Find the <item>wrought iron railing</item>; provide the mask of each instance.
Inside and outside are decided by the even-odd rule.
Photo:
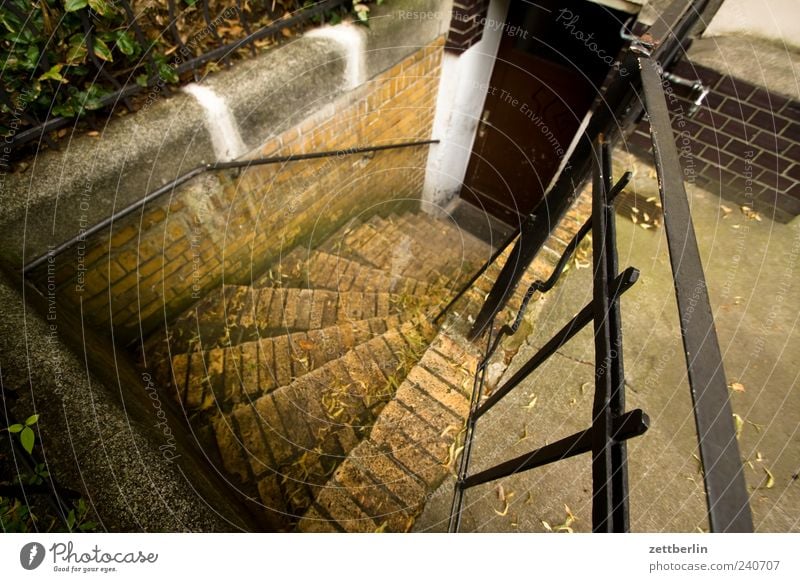
[[[478,485],[584,453],[592,452],[594,493],[593,502],[593,531],[628,531],[629,523],[625,440],[646,432],[649,418],[640,410],[624,412],[624,376],[622,356],[622,335],[619,311],[619,297],[634,285],[638,277],[638,270],[630,267],[618,275],[612,200],[627,184],[631,176],[628,172],[612,187],[609,144],[597,142],[593,151],[593,213],[570,242],[548,279],[536,281],[528,288],[513,324],[506,326],[492,339],[492,325],[488,334],[487,349],[477,369],[449,525],[451,533],[459,530],[465,491]],[[590,428],[480,472],[468,475],[477,420],[488,412],[567,342],[590,323],[594,323],[595,353],[595,393],[592,424]],[[536,291],[546,293],[554,286],[581,241],[592,231],[594,278],[593,301],[587,305],[515,373],[483,401],[483,393],[487,366],[503,335],[513,334],[518,327],[528,302]]]
[[[649,116],[654,155],[674,282],[705,485],[710,531],[715,532],[748,532],[754,529],[717,337],[663,87],[663,64],[672,61],[698,19],[707,2],[675,0],[651,28],[639,37],[624,31],[629,44],[621,57],[622,66],[612,68],[594,107],[588,126],[551,190],[524,223],[468,337],[474,339],[488,331],[487,351],[476,372],[472,401],[450,519],[450,532],[459,530],[465,491],[474,486],[583,453],[592,452],[593,504],[593,532],[625,532],[629,526],[625,440],[646,432],[648,420],[642,411],[625,412],[619,298],[636,280],[638,272],[630,268],[617,275],[614,216],[610,202],[622,186],[611,186],[609,149],[616,138],[629,132],[644,111]],[[476,421],[521,382],[561,346],[592,321],[595,327],[595,366],[609,366],[608,373],[596,374],[592,426],[584,431],[472,475],[468,474]],[[487,364],[502,335],[514,334],[532,293],[551,288],[578,243],[591,230],[593,234],[594,299],[484,402],[482,393]],[[495,318],[511,296],[523,274],[572,203],[581,185],[589,174],[592,178],[593,205],[591,218],[570,243],[548,282],[537,281],[526,293],[516,320],[492,340]],[[640,71],[640,75],[620,76],[619,70]]]

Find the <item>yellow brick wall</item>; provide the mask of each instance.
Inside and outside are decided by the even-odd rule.
[[[83,311],[84,318],[101,332],[114,333],[116,339],[126,342],[148,333],[187,308],[210,289],[222,283],[246,284],[298,244],[320,241],[353,217],[391,212],[399,202],[412,207],[421,195],[427,152],[426,146],[255,167],[242,172],[232,171],[209,173],[151,203],[144,210],[115,223],[112,232],[95,236],[55,259],[58,303]],[[270,140],[261,148],[261,155],[274,156],[430,139],[443,44],[442,37],[318,112]],[[44,268],[33,280],[46,277]]]

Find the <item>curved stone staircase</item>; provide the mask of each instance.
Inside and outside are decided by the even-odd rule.
[[[314,249],[296,248],[251,286],[222,286],[184,314],[161,337],[151,339],[145,348],[146,361],[184,411],[191,430],[212,464],[217,465],[232,486],[262,506],[266,527],[287,531],[408,531],[430,495],[454,467],[480,351],[462,337],[501,267],[493,265],[452,310],[445,324],[437,330],[431,320],[490,255],[492,248],[449,223],[421,213],[409,213],[347,226]],[[518,305],[524,284],[510,305]],[[541,271],[534,268],[525,282]]]

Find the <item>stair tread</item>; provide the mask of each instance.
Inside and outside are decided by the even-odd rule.
[[[317,249],[312,250],[302,249],[301,253],[290,253],[286,260],[282,261],[277,275],[265,276],[254,283],[254,287],[289,285],[344,291],[385,291],[398,294],[425,295],[432,284],[414,278],[391,273],[362,263],[356,260]]]
[[[384,292],[337,291],[320,289],[282,288],[254,288],[243,286],[225,286],[221,292],[182,316],[170,327],[175,332],[170,339],[171,353],[183,353],[197,349],[208,349],[233,345],[264,337],[323,328],[343,322],[398,315],[400,307],[403,303],[403,296]]]
[[[392,400],[382,410],[368,436],[357,445],[337,468],[298,525],[298,531],[364,531],[368,529],[386,531],[408,531],[423,507],[427,493],[433,491],[452,469],[456,439],[465,421],[469,406],[468,394],[478,354],[471,345],[463,345],[441,330],[398,388]],[[357,506],[361,512],[353,516],[340,509]]]
[[[301,516],[334,470],[369,430],[376,416],[394,392],[393,377],[403,372],[417,356],[411,352],[397,353],[387,349],[386,336],[403,336],[413,342],[425,342],[422,334],[414,324],[407,323],[361,344],[344,355],[267,394],[236,406],[212,421],[217,441],[228,471],[256,483],[263,504],[279,512],[288,512],[284,519],[288,527],[292,515]],[[237,451],[235,443],[242,443]]]
[[[320,329],[264,338],[235,345],[173,355],[171,377],[168,381],[173,387],[179,403],[188,411],[216,408],[227,410],[236,403],[251,400],[280,387],[344,355],[350,350],[401,325],[402,319],[396,315],[385,318],[374,318],[344,323]]]

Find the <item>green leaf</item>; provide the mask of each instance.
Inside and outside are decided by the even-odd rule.
[[[35,438],[34,432],[31,428],[26,426],[20,433],[20,441],[23,447],[29,454],[32,452]]]
[[[71,36],[69,43],[69,48],[66,57],[69,64],[74,64],[83,62],[87,54],[87,49],[82,36],[78,34]]]
[[[61,117],[70,118],[74,116],[76,111],[73,105],[69,103],[65,103],[63,104],[57,105],[52,108],[53,114]]]
[[[109,7],[106,0],[88,0],[89,6],[96,12],[101,15],[105,16],[109,11]]]
[[[38,63],[40,54],[39,48],[34,45],[30,45],[25,52],[25,59],[21,62],[26,68],[31,69],[35,69]]]
[[[80,10],[84,8],[89,4],[88,0],[65,0],[64,7],[66,12],[74,12]]]
[[[72,530],[75,524],[75,514],[74,510],[70,510],[67,516],[67,526],[68,530]]]
[[[14,433],[19,433],[24,428],[22,424],[14,424],[8,427],[8,431],[13,434]]]
[[[31,426],[37,423],[39,418],[39,414],[34,414],[27,418],[25,422],[26,427],[27,426]],[[56,66],[60,68],[60,64]]]
[[[125,55],[130,56],[134,54],[136,50],[136,45],[132,36],[124,31],[120,31],[117,36],[116,43],[117,48]]]
[[[147,87],[148,85],[148,81],[149,79],[147,74],[141,74],[135,77],[136,84],[142,87]]]
[[[168,82],[172,83],[176,83],[179,81],[179,77],[175,71],[170,65],[165,62],[159,63],[158,68],[159,76]]]
[[[113,62],[113,57],[111,51],[106,43],[102,40],[95,37],[93,45],[95,55],[99,58],[104,60],[108,62]]]

